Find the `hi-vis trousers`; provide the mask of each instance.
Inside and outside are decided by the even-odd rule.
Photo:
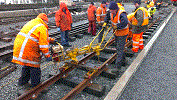
[[[132,51],[134,52],[138,52],[139,49],[143,49],[144,48],[143,39],[143,35],[142,37],[143,33],[142,31],[141,33],[137,34],[133,34],[133,40],[132,38],[133,42],[133,46]]]

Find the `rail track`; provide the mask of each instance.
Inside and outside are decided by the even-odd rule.
[[[109,44],[101,53],[100,57],[96,56],[95,57],[96,53],[94,52],[90,53],[85,56],[81,58],[77,64],[76,63],[68,62],[64,64],[61,68],[64,69],[57,74],[52,76],[37,86],[30,90],[25,92],[20,96],[16,99],[20,100],[24,100],[32,98],[34,99],[37,97],[41,98],[40,93],[42,90],[48,87],[57,82],[73,87],[73,89],[66,94],[59,98],[57,99],[67,100],[72,98],[82,91],[84,90],[88,93],[93,94],[97,96],[103,96],[105,91],[105,87],[99,84],[100,85],[96,84],[93,83],[96,77],[100,75],[110,78],[110,80],[118,79],[118,75],[111,73],[111,68],[113,68],[115,62],[114,61],[116,58],[116,50],[114,46],[114,38]],[[164,19],[170,12],[165,14],[165,16],[161,16],[159,17],[151,23],[149,24],[148,29],[143,35],[144,41],[146,42],[153,36],[153,32],[157,29],[160,24],[160,22],[164,20]],[[76,26],[75,25],[71,32],[70,37],[71,41],[74,41],[76,37],[77,38],[84,38],[83,34],[85,34],[88,26],[88,22],[86,22],[80,25]],[[12,55],[12,51],[6,52],[6,53],[3,51],[8,50],[12,50],[13,44],[9,44],[1,47],[3,52],[1,57],[5,57],[8,55]],[[55,31],[50,36],[55,38],[56,39],[60,39],[60,33]],[[76,81],[73,74],[70,74],[74,71],[75,74],[78,70],[78,72],[81,73],[77,79],[82,81]],[[125,49],[127,53],[127,56],[131,55],[128,51],[129,47],[130,47],[132,42],[130,40],[126,45],[127,48]],[[89,63],[93,63],[93,66],[89,67]],[[86,70],[84,71],[79,72],[81,71],[77,69]],[[56,28],[52,26],[51,28]]]

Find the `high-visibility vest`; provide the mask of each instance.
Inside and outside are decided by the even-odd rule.
[[[148,11],[143,7],[138,8],[135,12],[134,15],[135,16],[136,12],[139,10],[142,10],[143,12],[143,16],[144,20],[141,26],[148,25],[149,21],[148,16]],[[132,25],[137,25],[138,23],[138,21],[136,19],[134,16],[133,21],[132,19]]]
[[[30,21],[25,25],[23,27],[16,37],[15,41],[14,42],[13,53],[13,57],[12,62],[22,65],[27,66],[36,67],[40,67],[40,63],[41,57],[42,55],[39,53],[42,52],[45,57],[50,57],[49,50],[49,41],[48,27],[41,18],[37,18]]]
[[[134,13],[129,14],[127,16],[129,25],[130,23],[131,25],[132,20],[134,17]]]
[[[120,18],[120,14],[126,11],[119,9],[119,10],[114,18],[113,19],[113,14],[111,14],[111,22],[113,27],[117,25],[117,24],[121,22]],[[128,23],[127,26],[123,29],[117,30],[115,33],[116,36],[124,36],[128,34],[129,30]]]
[[[100,8],[99,6],[96,12],[97,22],[100,23],[104,23],[104,19],[106,16],[106,8],[103,8],[101,4]]]
[[[156,10],[156,7],[152,7],[148,9],[148,15],[150,16],[154,14]],[[154,8],[153,10],[151,9]]]
[[[152,0],[149,5],[150,7],[154,7],[154,2]]]
[[[125,10],[123,6],[121,5],[123,4],[118,3],[117,4],[119,8],[119,9],[124,10]]]

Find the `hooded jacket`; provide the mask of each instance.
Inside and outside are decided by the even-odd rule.
[[[71,14],[68,9],[65,3],[61,2],[60,5],[60,9],[56,12],[55,16],[56,26],[59,27],[60,27],[61,31],[71,30],[72,17]],[[66,13],[61,10],[64,8],[66,9]]]
[[[91,21],[95,21],[96,17],[95,15],[96,11],[96,7],[94,5],[90,4],[88,10],[87,8],[88,16],[88,20]]]
[[[40,67],[40,62],[42,56],[41,53],[41,51],[46,58],[50,57],[49,48],[49,43],[50,41],[48,31],[48,27],[41,18],[37,18],[30,21],[26,24],[23,27],[19,33],[18,33],[14,42],[13,53],[13,57],[12,62],[25,66],[38,67]]]

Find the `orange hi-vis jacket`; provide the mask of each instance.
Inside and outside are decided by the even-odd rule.
[[[104,23],[104,19],[106,16],[106,6],[104,9],[101,3],[100,8],[99,6],[96,12],[97,20],[98,24],[102,25]]]
[[[144,7],[141,7],[137,9],[134,13],[135,15],[138,10],[142,10],[143,12],[144,21],[143,22],[141,26],[148,25],[149,21],[147,8],[146,10]],[[132,25],[137,25],[138,23],[137,19],[134,17],[132,21]]]
[[[15,41],[14,42],[13,53],[13,57],[12,62],[22,65],[27,66],[36,67],[40,67],[40,62],[42,55],[39,53],[42,52],[45,56],[46,58],[50,57],[49,50],[49,44],[50,40],[54,40],[51,38],[49,38],[48,29],[47,23],[46,25],[43,20],[39,18],[36,18],[30,21],[26,24],[23,27],[16,37]]]
[[[119,9],[115,17],[113,19],[113,14],[111,14],[111,22],[113,27],[117,25],[117,24],[121,22],[120,18],[120,14],[126,11]],[[117,30],[115,33],[116,36],[124,36],[128,34],[129,30],[128,23],[127,26],[123,29]],[[114,29],[114,31],[115,31],[115,30]]]
[[[60,9],[56,12],[55,16],[56,26],[59,27],[60,27],[61,31],[71,30],[72,17],[71,14],[68,9],[65,3],[61,2],[60,5]],[[65,12],[62,11],[63,8],[67,9],[66,10],[66,15]]]
[[[88,16],[88,20],[91,21],[95,21],[95,17],[96,7],[91,4],[90,3],[88,10],[87,8]]]

